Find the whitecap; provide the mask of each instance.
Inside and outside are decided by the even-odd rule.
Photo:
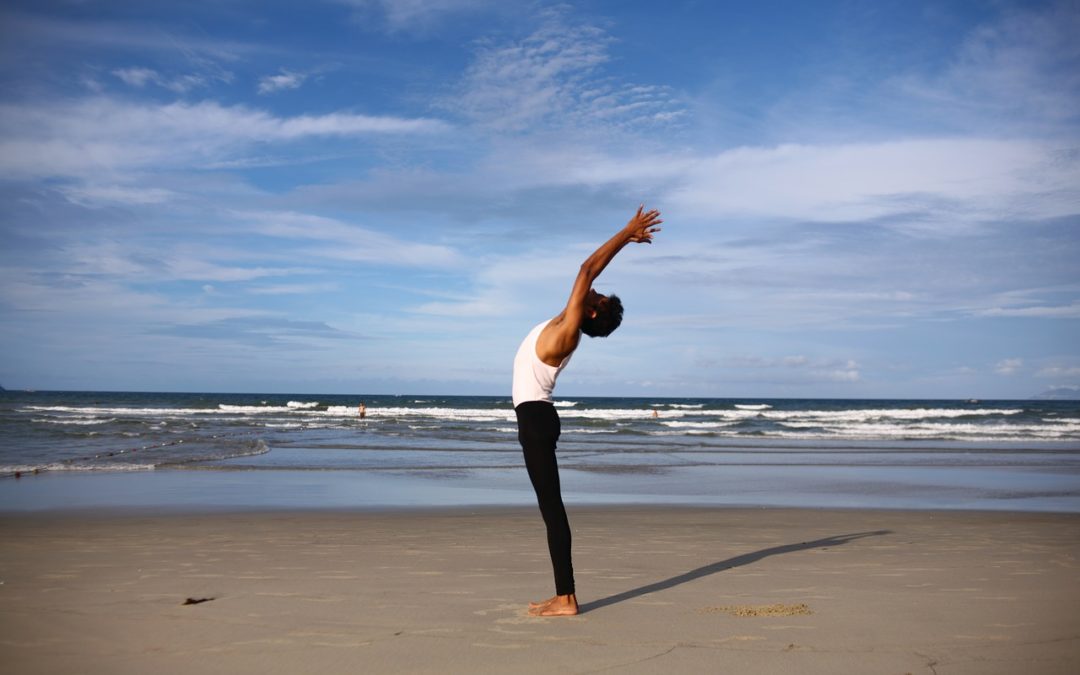
[[[559,414],[565,418],[580,418],[606,420],[627,420],[652,418],[655,409],[576,409],[563,411]],[[681,417],[685,415],[685,411],[673,410],[663,411],[663,417]]]
[[[672,421],[664,421],[660,423],[667,427],[691,430],[694,429],[712,429],[728,427],[738,423],[736,422],[694,422]]]
[[[115,418],[101,419],[59,419],[37,418],[33,418],[31,422],[38,423],[42,423],[68,425],[94,425],[107,424],[116,421]]]

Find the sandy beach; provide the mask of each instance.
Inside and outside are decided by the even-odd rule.
[[[11,673],[150,673],[560,672],[933,673],[1076,673],[1080,668],[1080,514],[907,511],[595,507],[571,509],[581,616],[546,620],[525,615],[526,603],[550,595],[551,577],[540,519],[532,508],[449,509],[441,511],[270,512],[132,515],[56,513],[0,516],[0,659]]]

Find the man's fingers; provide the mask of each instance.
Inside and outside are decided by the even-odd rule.
[[[660,212],[656,209],[652,209],[648,211],[644,211],[644,203],[638,207],[632,222],[646,230],[657,225],[663,221],[660,217]]]

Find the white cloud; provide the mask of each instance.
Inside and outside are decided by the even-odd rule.
[[[221,161],[258,143],[286,142],[315,137],[348,137],[375,134],[421,134],[442,132],[449,127],[439,120],[338,113],[315,116],[280,117],[243,106],[224,106],[211,100],[193,104],[180,102],[163,105],[126,103],[100,96],[68,103],[0,105],[0,174],[11,176],[97,176],[103,171],[148,167],[156,169],[176,167],[197,168],[198,164]]]
[[[340,290],[340,285],[336,283],[332,282],[328,283],[296,284],[278,284],[264,285],[262,284],[246,289],[247,293],[255,295],[318,295]]]
[[[53,50],[66,49],[72,46],[91,49],[98,53],[119,49],[128,52],[154,53],[170,58],[179,53],[190,63],[213,66],[215,61],[233,61],[272,50],[252,43],[235,41],[217,36],[210,36],[203,32],[199,35],[186,35],[163,28],[160,23],[126,19],[93,19],[87,15],[77,18],[61,18],[60,12],[44,11],[37,14],[18,12],[5,12],[2,18],[6,39],[23,47],[43,47]]]
[[[260,78],[257,90],[259,94],[267,94],[283,90],[300,88],[306,79],[307,75],[300,73],[292,72],[282,69],[280,73],[276,75],[266,76]]]
[[[1023,360],[1018,358],[1011,358],[999,361],[995,366],[995,372],[1000,375],[1012,375],[1018,372],[1023,365]]]
[[[299,254],[325,259],[412,266],[451,267],[461,265],[463,261],[457,252],[447,246],[403,241],[369,228],[357,226],[334,219],[294,212],[237,212],[236,216],[247,223],[249,232],[264,236],[308,242],[303,249],[291,249]]]
[[[858,221],[911,212],[936,211],[947,224],[959,214],[967,221],[1007,217],[1044,218],[1073,214],[1080,210],[1080,157],[1062,157],[1055,146],[1022,140],[1006,141],[983,139],[946,138],[828,146],[786,145],[772,148],[744,147],[698,159],[670,195],[670,203],[701,217],[739,215],[807,220]]]
[[[160,296],[150,293],[135,291],[112,281],[90,278],[76,280],[72,279],[63,284],[38,282],[29,270],[7,269],[2,274],[3,282],[0,286],[0,296],[6,306],[30,313],[46,311],[64,314],[85,313],[112,316],[118,313],[152,311],[165,304]]]
[[[838,368],[828,371],[828,376],[835,381],[848,382],[854,382],[859,380],[861,376],[858,365],[855,361],[849,360]]]
[[[179,94],[184,94],[196,88],[207,86],[209,82],[207,75],[187,74],[169,78],[162,75],[153,69],[142,67],[130,67],[111,71],[115,76],[130,86],[142,88],[149,84],[154,84],[163,88]],[[231,80],[231,74],[219,74],[214,79],[225,81]]]
[[[160,293],[133,290],[126,285],[113,280],[83,276],[63,284],[47,283],[35,279],[32,270],[12,269],[0,271],[0,297],[9,307],[27,312],[27,320],[36,320],[52,315],[61,318],[61,322],[86,317],[95,327],[123,325],[127,331],[131,325],[153,321],[168,323],[177,323],[222,320],[238,317],[263,316],[269,314],[266,310],[220,307],[205,307],[178,302]]]
[[[379,13],[384,19],[388,28],[394,31],[413,29],[426,30],[439,21],[449,16],[473,12],[499,6],[495,0],[338,0],[344,4],[350,5],[363,13]]]
[[[609,61],[608,47],[614,38],[595,26],[568,23],[560,10],[549,10],[540,28],[520,41],[500,45],[490,44],[481,48],[466,72],[458,92],[443,104],[489,129],[511,132],[535,132],[546,127],[564,129],[587,128],[594,132],[619,128],[662,125],[677,119],[683,113],[667,88],[660,86],[643,86],[619,82],[605,76],[601,67]]]
[[[230,282],[249,281],[257,279],[311,273],[311,268],[293,267],[273,267],[256,264],[242,265],[217,262],[230,257],[233,252],[223,246],[211,247],[183,245],[159,247],[124,237],[114,241],[104,240],[89,244],[75,242],[59,245],[65,273],[84,277],[105,278],[134,283],[184,281],[213,282]]]
[[[130,86],[139,87],[143,87],[149,82],[158,82],[160,77],[156,71],[152,69],[140,67],[131,67],[112,71],[114,75]]]
[[[1076,377],[1080,377],[1080,366],[1064,366],[1057,365],[1041,368],[1036,374],[1037,377],[1051,378],[1062,377],[1069,378]]]
[[[198,281],[235,282],[248,281],[270,277],[277,277],[295,274],[308,274],[311,270],[303,268],[249,267],[243,267],[219,264],[197,259],[169,256],[162,261],[164,267],[163,272],[173,279]]]
[[[735,357],[723,360],[722,364],[731,369],[754,371],[764,373],[768,371],[782,371],[801,379],[837,382],[858,382],[861,378],[860,366],[855,360],[812,358],[802,355],[793,355],[779,358],[754,356],[748,357]],[[785,379],[787,375],[780,378]]]
[[[61,188],[61,192],[72,202],[85,205],[89,205],[101,203],[113,203],[131,205],[145,205],[163,203],[176,197],[177,193],[168,189],[145,187],[139,187],[120,185],[102,185],[86,184],[78,186],[68,186]]]
[[[162,82],[161,86],[178,94],[184,94],[194,89],[207,86],[208,82],[207,78],[201,75],[187,74]]]
[[[257,116],[252,120],[263,122],[261,131],[268,139],[290,140],[307,136],[345,136],[378,133],[427,133],[448,130],[447,125],[441,121],[423,118],[404,118],[360,115],[343,113],[332,113],[319,116],[304,115],[290,118],[262,120]]]
[[[1080,318],[1080,302],[1075,302],[1069,305],[1055,306],[1041,306],[1011,307],[1005,308],[997,307],[977,312],[978,316],[995,317],[1046,318]]]

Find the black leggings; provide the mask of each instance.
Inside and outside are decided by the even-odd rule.
[[[571,555],[571,533],[565,509],[562,501],[558,469],[555,451],[561,428],[560,421],[554,406],[548,401],[527,401],[515,407],[518,424],[519,440],[522,446],[527,471],[538,500],[539,506],[547,531],[547,540],[555,578],[556,594],[565,595],[575,593]]]

